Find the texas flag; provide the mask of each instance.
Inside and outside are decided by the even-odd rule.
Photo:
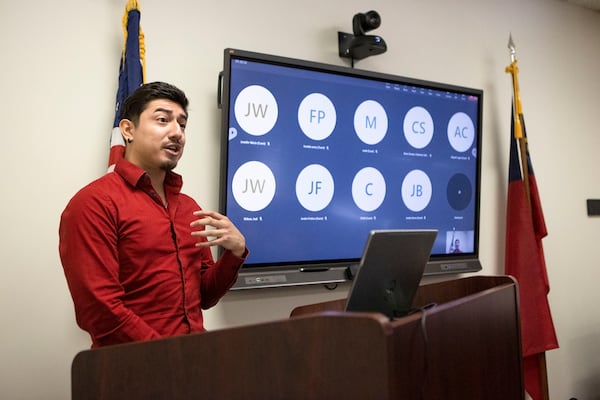
[[[528,149],[524,120],[522,114],[518,116],[522,131],[521,138],[515,137],[515,123],[512,124],[511,136],[507,206],[506,242],[505,261],[505,273],[518,279],[520,307],[524,374],[526,390],[533,400],[543,400],[545,372],[545,351],[558,348],[558,343],[547,298],[550,288],[547,274],[542,242],[547,233],[536,181]]]

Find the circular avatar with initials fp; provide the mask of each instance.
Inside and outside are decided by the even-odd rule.
[[[319,141],[323,140],[330,136],[335,128],[337,119],[335,106],[328,97],[320,93],[312,93],[305,97],[302,101],[298,109],[298,119],[299,125],[303,133],[312,140]]]

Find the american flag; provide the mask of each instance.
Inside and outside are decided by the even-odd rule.
[[[140,86],[145,82],[145,53],[144,36],[140,24],[140,19],[141,15],[138,1],[134,0],[128,0],[123,17],[122,21],[124,37],[124,41],[119,68],[119,78],[116,99],[115,115],[110,142],[110,149],[108,165],[109,171],[113,170],[116,163],[124,157],[125,149],[125,143],[118,127],[120,119],[121,106],[127,97]]]

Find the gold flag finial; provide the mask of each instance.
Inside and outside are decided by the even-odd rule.
[[[513,99],[514,123],[515,127],[514,132],[515,138],[519,139],[523,138],[522,128],[521,123],[522,109],[519,90],[518,78],[518,74],[519,70],[517,65],[516,54],[516,47],[512,38],[512,34],[509,34],[509,38],[508,47],[510,52],[511,60],[511,64],[505,68],[505,72],[511,74],[513,83]]]
[[[516,48],[512,38],[512,34],[510,32],[509,36],[508,49],[509,47],[511,58],[511,62],[514,62],[516,59]]]
[[[523,122],[523,111],[520,96],[518,78],[519,69],[517,65],[516,52],[516,47],[512,38],[512,34],[509,34],[509,39],[508,46],[511,58],[511,64],[505,68],[506,73],[511,74],[513,86],[513,122],[514,138],[518,141],[522,175],[525,187],[525,191],[530,211],[531,212],[529,178],[529,173],[527,157],[527,138],[524,133]]]

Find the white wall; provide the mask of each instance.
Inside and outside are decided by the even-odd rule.
[[[187,150],[178,170],[186,178],[185,190],[207,208],[218,208],[219,112],[216,107],[217,75],[221,68],[223,47],[233,47],[336,64],[346,63],[337,56],[337,30],[350,31],[353,14],[374,8],[381,13],[383,24],[376,32],[387,40],[389,52],[356,63],[360,68],[480,88],[485,90],[481,254],[485,275],[503,272],[504,225],[511,90],[510,78],[503,70],[509,63],[508,36],[511,31],[518,49],[521,88],[531,149],[550,235],[544,241],[551,287],[550,300],[561,348],[548,353],[550,388],[553,399],[600,399],[600,327],[598,282],[600,261],[598,246],[600,219],[586,217],[585,198],[600,198],[600,182],[597,177],[600,143],[598,112],[600,104],[600,14],[556,0],[453,0],[370,0],[307,0],[292,2],[271,0],[202,2],[191,0],[142,0],[142,26],[146,34],[148,80],[167,80],[185,89],[191,101]],[[0,201],[0,318],[0,397],[7,399],[66,399],[70,393],[70,364],[75,353],[90,346],[90,338],[76,327],[72,306],[57,252],[57,227],[61,210],[77,189],[104,172],[114,103],[119,54],[122,43],[121,20],[125,0],[63,0],[23,2],[0,0],[0,132],[0,159],[6,167]],[[344,297],[346,288],[330,292],[319,286],[232,292],[207,315],[207,326],[213,329],[283,318],[297,305]]]

